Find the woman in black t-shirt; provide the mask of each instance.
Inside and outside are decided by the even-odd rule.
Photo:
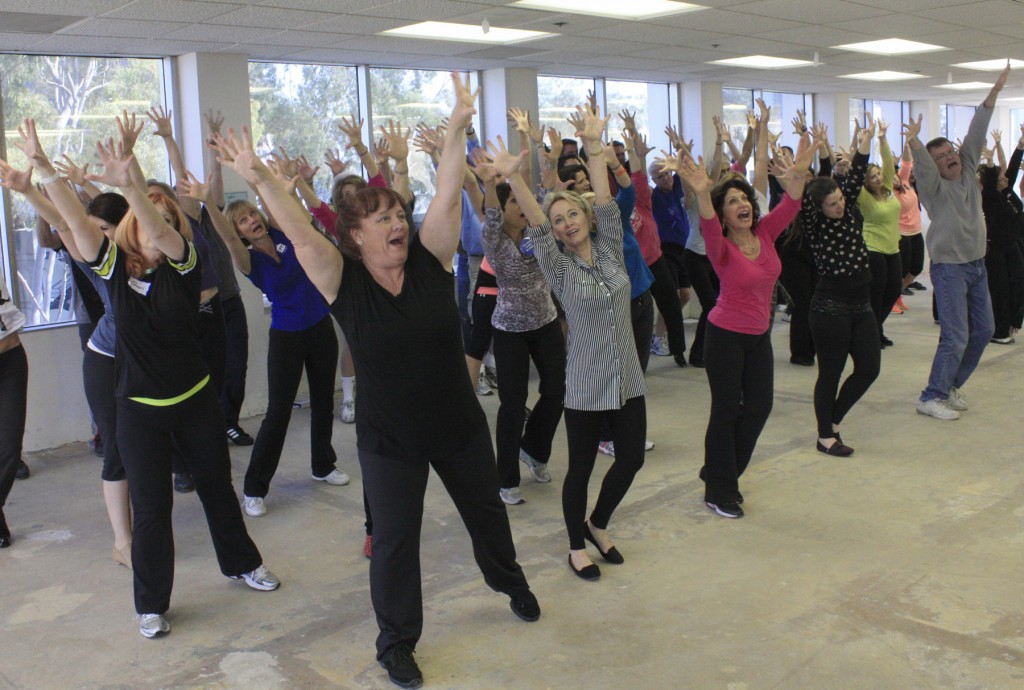
[[[475,557],[488,585],[510,596],[512,609],[522,620],[538,620],[541,611],[517,562],[507,515],[498,495],[498,479],[487,421],[472,389],[462,352],[461,331],[450,266],[459,238],[462,181],[465,170],[465,126],[471,122],[474,94],[453,74],[457,98],[436,176],[437,192],[416,235],[411,235],[401,199],[393,191],[370,188],[341,204],[338,227],[343,256],[309,224],[308,217],[254,153],[247,131],[242,142],[233,135],[217,141],[222,160],[257,188],[293,245],[304,271],[329,304],[351,346],[360,387],[360,412],[356,419],[357,445],[365,489],[374,521],[370,582],[371,596],[378,621],[377,657],[393,682],[406,687],[418,687],[423,678],[412,656],[422,629],[422,603],[419,558],[419,540],[427,478],[431,467],[437,472],[461,514],[472,539]]]
[[[200,291],[198,260],[187,219],[174,201],[162,194],[150,194],[134,180],[145,180],[131,151],[141,129],[126,117],[117,121],[121,142],[96,146],[106,170],[89,178],[121,188],[131,208],[115,230],[113,243],[91,224],[75,224],[72,231],[79,253],[107,283],[118,330],[115,357],[115,394],[117,398],[117,441],[125,468],[134,515],[132,553],[136,612],[140,615],[140,633],[147,638],[163,636],[171,630],[163,615],[169,607],[174,567],[172,522],[171,445],[176,442],[192,475],[207,518],[222,573],[265,592],[277,588],[279,582],[262,563],[262,557],[248,535],[231,481],[229,457],[217,400],[199,342],[196,306]],[[34,122],[26,119],[22,147],[59,209],[71,192],[54,169],[39,143]]]

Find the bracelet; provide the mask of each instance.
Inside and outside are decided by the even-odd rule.
[[[468,127],[465,131],[467,136],[473,136],[475,135],[475,131],[472,127]]]
[[[54,183],[61,179],[63,177],[59,171],[55,171],[54,174],[48,177],[42,178],[37,182],[45,186],[46,185]]]
[[[354,149],[358,156],[362,157],[362,156],[367,154],[368,153],[368,149],[364,144],[361,151],[360,151],[358,147],[354,147]]]
[[[618,176],[619,176],[620,172],[621,171],[624,175],[626,171],[626,170],[624,166],[620,163],[615,169],[612,169],[613,175]]]

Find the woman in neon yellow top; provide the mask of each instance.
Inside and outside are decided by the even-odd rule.
[[[887,122],[877,121],[879,146],[881,155],[881,165],[868,165],[864,185],[857,200],[863,219],[864,240],[868,250],[870,271],[872,275],[871,292],[871,305],[878,323],[881,344],[883,348],[894,343],[884,335],[883,324],[901,294],[903,273],[899,250],[899,231],[900,203],[893,193],[895,170],[891,151],[886,137]],[[869,113],[868,127],[873,127]]]

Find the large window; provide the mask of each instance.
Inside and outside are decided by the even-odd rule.
[[[575,132],[566,119],[571,114],[576,113],[575,106],[587,103],[587,92],[594,90],[594,81],[590,79],[548,76],[537,76],[540,126],[546,131],[548,127],[553,127],[565,138],[575,138]]]
[[[902,123],[909,120],[909,106],[906,102],[872,99],[850,99],[851,122],[850,127],[850,136],[852,141],[854,128],[853,121],[859,122],[862,126],[866,125],[865,113],[870,113],[875,122],[882,120],[888,124],[887,137],[893,156],[897,157],[901,154],[903,145]],[[878,161],[880,155],[877,137],[872,140],[871,161]]]
[[[946,111],[945,126],[942,135],[953,142],[961,141],[966,135],[976,110],[976,106],[943,105],[939,108]]]
[[[313,165],[321,165],[313,186],[321,199],[329,199],[332,176],[323,159],[326,149],[338,149],[339,156],[355,171],[359,171],[359,159],[351,149],[343,149],[346,142],[337,127],[340,117],[351,117],[358,112],[358,93],[355,67],[265,63],[249,63],[250,98],[253,135],[258,151],[264,155],[282,147],[292,156],[305,155]]]
[[[0,149],[15,168],[24,169],[29,164],[14,142],[18,139],[17,128],[24,118],[35,118],[43,145],[53,160],[65,153],[79,165],[90,163],[92,171],[98,167],[94,146],[98,139],[117,136],[114,116],[125,110],[137,113],[148,123],[144,114],[150,107],[165,104],[161,60],[149,59],[0,55],[0,94],[6,127]],[[9,201],[0,215],[0,248],[9,262],[6,270],[16,302],[27,317],[29,326],[43,326],[74,322],[76,318],[70,267],[61,256],[40,246],[36,234],[35,212],[20,194],[3,191]],[[147,176],[168,180],[168,166],[162,141],[143,132],[135,148],[135,154]]]

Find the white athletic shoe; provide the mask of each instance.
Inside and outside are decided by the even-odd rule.
[[[267,513],[267,509],[263,497],[253,497],[245,496],[242,505],[247,515],[254,517],[259,517],[263,516]]]
[[[943,401],[937,398],[934,398],[927,401],[918,401],[916,408],[918,413],[936,418],[942,420],[956,420],[960,418],[960,412],[951,408]]]
[[[493,394],[491,388],[488,384],[483,375],[480,375],[475,391],[478,396],[488,396]]]
[[[169,633],[171,629],[169,624],[162,614],[149,613],[139,615],[140,623],[140,633],[145,637],[151,639],[161,637]]]
[[[276,589],[280,586],[280,581],[266,566],[261,564],[258,568],[253,571],[236,576],[231,576],[231,579],[242,579],[251,588],[261,591],[272,591]]]
[[[944,403],[950,408],[957,411],[966,411],[968,407],[966,399],[962,392],[956,387],[951,387],[949,393],[949,397]]]
[[[350,480],[349,476],[337,469],[334,469],[328,474],[322,477],[318,477],[315,475],[311,475],[311,478],[316,481],[325,482],[331,485],[342,486],[349,484]]]
[[[351,424],[355,422],[355,400],[345,400],[342,405],[339,417],[342,422],[347,424]]]
[[[517,505],[526,502],[523,498],[519,487],[512,487],[510,488],[500,488],[499,493],[501,500],[508,505]]]

